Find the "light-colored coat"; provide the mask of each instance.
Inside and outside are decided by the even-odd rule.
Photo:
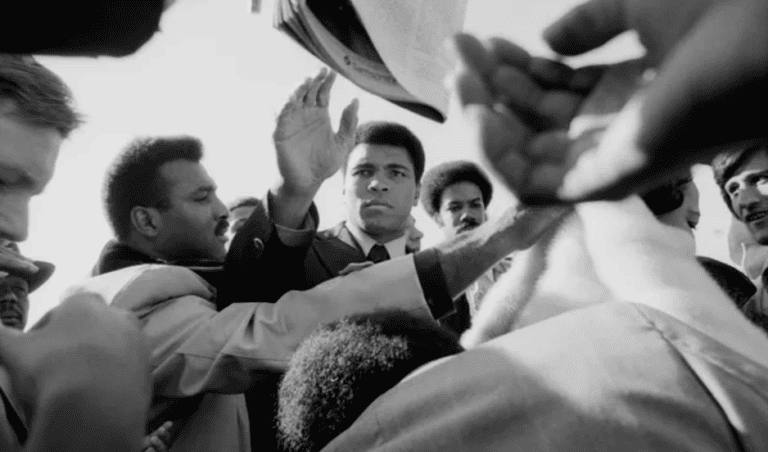
[[[140,265],[90,278],[68,289],[66,296],[85,292],[97,294],[112,306],[133,312],[138,317],[151,349],[155,400],[150,415],[151,419],[160,416],[170,398],[182,398],[205,394],[195,413],[188,420],[172,447],[171,451],[246,452],[250,449],[249,426],[243,391],[257,383],[262,372],[284,369],[290,357],[299,344],[318,324],[331,321],[345,315],[383,308],[400,308],[421,316],[431,317],[419,283],[412,257],[404,256],[343,277],[330,280],[310,290],[288,292],[275,303],[235,303],[218,313],[215,308],[213,291],[202,279],[186,268],[161,265]],[[254,281],[254,291],[258,290],[258,281]]]

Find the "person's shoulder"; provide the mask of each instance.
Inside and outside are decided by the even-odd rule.
[[[128,310],[137,310],[161,302],[190,295],[194,295],[211,301],[214,297],[214,289],[203,279],[191,270],[182,266],[154,264],[143,264],[129,267],[100,275],[88,278],[68,288],[61,299],[84,294],[91,294],[101,297],[106,304]]]

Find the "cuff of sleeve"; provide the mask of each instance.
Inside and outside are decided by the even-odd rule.
[[[281,243],[290,247],[297,247],[306,243],[312,239],[317,228],[317,211],[314,202],[299,229],[295,229],[276,224],[271,214],[272,210],[273,196],[269,191],[266,197],[267,201],[266,205],[267,209],[267,213],[271,222],[275,225],[276,232]]]
[[[433,318],[438,319],[454,311],[453,301],[449,293],[444,274],[441,267],[437,251],[433,249],[428,249],[414,254],[414,261],[417,273],[423,292]]]

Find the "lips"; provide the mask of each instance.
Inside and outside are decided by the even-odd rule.
[[[0,321],[4,325],[10,327],[17,327],[21,326],[22,322],[22,315],[14,309],[7,309],[0,312]]]
[[[389,208],[393,207],[390,204],[383,201],[375,200],[370,200],[372,201],[367,201],[363,202],[363,207],[385,207]]]

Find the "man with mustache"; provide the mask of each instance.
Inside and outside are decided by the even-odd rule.
[[[462,160],[447,162],[436,166],[426,172],[422,184],[421,202],[426,212],[440,227],[446,238],[450,238],[467,231],[473,230],[487,221],[487,209],[492,197],[493,187],[488,177],[479,166],[469,161]],[[485,295],[501,274],[507,271],[511,265],[511,257],[505,257],[470,286],[462,297],[455,301],[456,312],[442,319],[440,323],[460,335],[469,327],[471,319],[477,311]]]

